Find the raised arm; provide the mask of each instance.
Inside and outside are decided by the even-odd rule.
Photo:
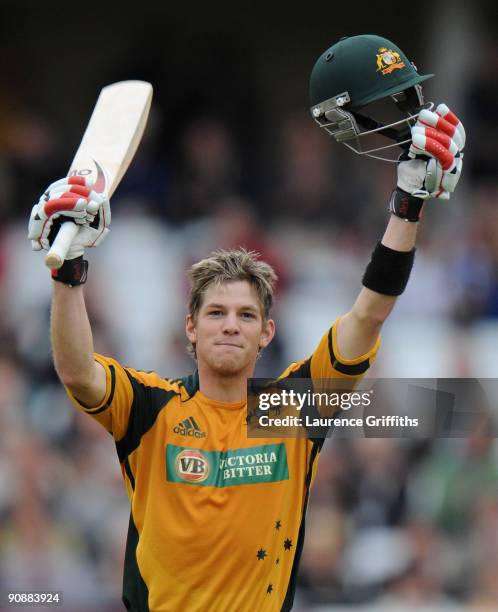
[[[390,205],[391,217],[382,240],[373,252],[371,261],[363,279],[363,287],[351,310],[340,319],[337,329],[337,343],[340,354],[347,359],[353,359],[368,352],[374,345],[384,322],[394,307],[396,299],[404,290],[413,264],[415,242],[421,210],[425,201],[431,198],[449,199],[456,186],[460,176],[463,156],[461,152],[465,144],[465,132],[461,123],[445,104],[438,106],[435,113],[428,110],[422,110],[416,124],[412,129],[412,142],[409,153],[398,164],[398,176],[397,187],[391,196]]]
[[[351,310],[340,319],[337,330],[337,337],[338,345],[341,355],[348,359],[352,359],[368,352],[374,344],[380,332],[382,326],[394,307],[397,296],[383,294],[363,286]],[[381,245],[391,250],[394,259],[400,253],[400,265],[403,265],[402,260],[411,258],[415,245],[418,223],[407,223],[397,216],[391,215],[387,228],[381,241]],[[390,255],[389,251],[384,251],[385,256]],[[406,260],[405,265],[410,266],[410,262]]]
[[[63,384],[67,386],[73,395],[87,406],[96,406],[103,400],[106,390],[106,376],[103,366],[94,360],[93,353],[93,340],[91,328],[86,309],[82,286],[71,287],[63,283],[54,281],[51,317],[51,337],[54,365],[58,375]]]
[[[51,184],[32,209],[29,226],[29,237],[34,250],[49,250],[60,226],[67,221],[72,221],[79,227],[66,256],[66,260],[60,269],[52,271],[53,283],[53,295],[51,325],[51,336],[55,368],[61,380],[82,403],[88,406],[97,406],[104,397],[106,389],[106,378],[103,366],[94,361],[92,333],[86,310],[82,285],[86,281],[87,263],[83,258],[85,248],[99,245],[109,231],[110,217],[110,207],[108,199],[92,190],[92,183],[82,177],[67,177]]]

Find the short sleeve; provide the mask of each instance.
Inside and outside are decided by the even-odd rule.
[[[367,371],[374,361],[381,342],[380,335],[371,349],[366,353],[354,359],[346,359],[339,352],[337,344],[337,327],[339,319],[337,319],[331,328],[322,338],[312,355],[310,368],[311,372],[311,377],[315,379],[340,378],[345,379],[361,379]]]
[[[103,366],[106,374],[106,391],[103,399],[99,405],[94,407],[87,407],[76,398],[66,386],[66,391],[71,401],[76,408],[89,415],[104,427],[118,441],[127,430],[130,413],[134,398],[134,391],[128,375],[122,365],[115,360],[98,354],[94,354],[94,359]]]

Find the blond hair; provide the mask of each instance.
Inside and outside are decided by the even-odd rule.
[[[268,264],[259,260],[259,254],[254,251],[248,251],[242,247],[238,249],[230,250],[219,249],[213,252],[206,258],[192,265],[188,274],[191,284],[191,288],[188,303],[188,311],[194,320],[200,309],[203,297],[209,286],[226,282],[241,281],[248,281],[255,289],[259,299],[264,320],[268,318],[273,303],[274,289],[277,277],[272,267]]]

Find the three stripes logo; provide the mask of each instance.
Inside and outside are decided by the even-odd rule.
[[[201,430],[193,417],[188,417],[182,421],[177,425],[173,429],[174,433],[184,436],[188,437],[203,438],[207,437],[207,433]]]

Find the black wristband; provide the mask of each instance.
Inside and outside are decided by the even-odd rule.
[[[88,261],[83,259],[83,255],[74,259],[69,260],[65,260],[61,268],[52,270],[52,276],[53,280],[64,283],[71,287],[81,285],[85,283],[87,279]]]
[[[386,295],[397,296],[403,293],[406,287],[414,261],[415,249],[408,252],[397,251],[385,246],[379,241],[372,254],[371,260],[367,267],[362,280],[363,285],[373,291]]]
[[[422,209],[424,205],[425,201],[419,198],[413,196],[398,187],[392,192],[389,204],[389,211],[396,216],[408,222],[418,222],[421,216]]]

